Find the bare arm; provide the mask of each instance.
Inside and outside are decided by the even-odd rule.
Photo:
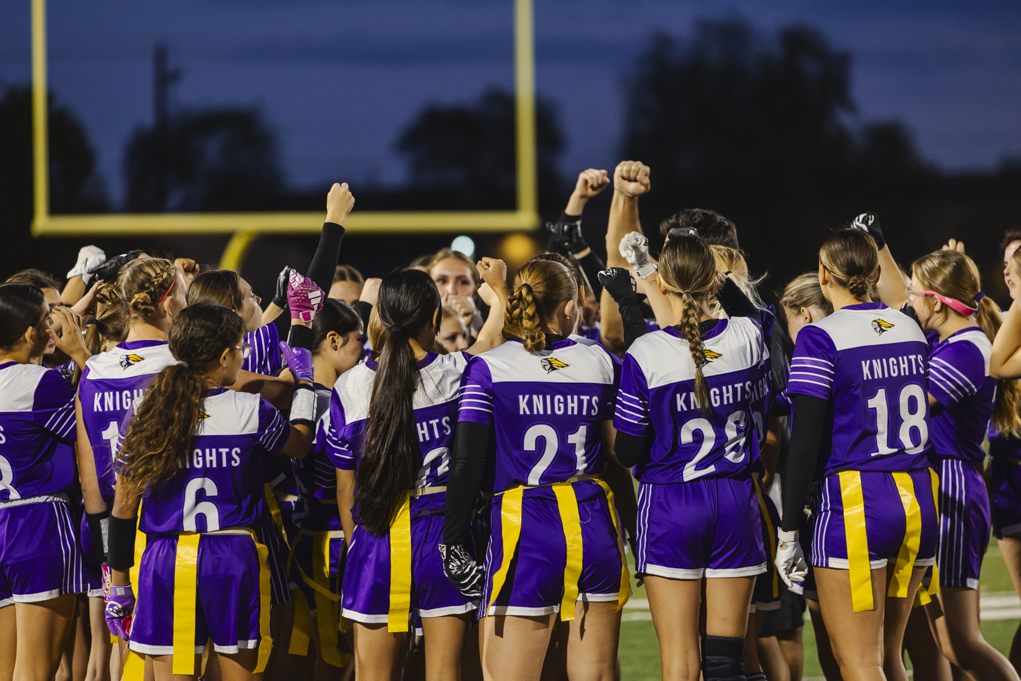
[[[616,167],[614,175],[614,193],[612,198],[606,235],[607,267],[627,267],[627,263],[619,251],[619,244],[624,235],[631,231],[641,232],[638,208],[638,197],[648,192],[651,187],[649,180],[649,168],[640,162],[624,161]],[[600,298],[601,340],[606,347],[616,352],[622,351],[624,346],[624,336],[623,325],[618,306],[609,294],[604,290]]]
[[[352,509],[354,504],[356,480],[356,471],[336,469],[336,477],[337,501],[339,514],[344,533],[345,544],[349,547],[355,526]]]
[[[1014,300],[994,340],[990,359],[989,370],[990,376],[999,379],[1009,379],[1021,377],[1021,304],[1018,300]]]
[[[241,371],[235,383],[229,388],[239,392],[260,394],[271,404],[278,409],[289,409],[294,389],[294,380],[288,376],[271,376],[245,371]]]
[[[506,265],[501,259],[483,258],[476,266],[485,283],[479,290],[479,295],[490,308],[488,316],[474,344],[466,351],[470,354],[476,355],[498,346],[504,342],[503,332],[505,313],[509,296],[506,280]]]
[[[274,302],[270,302],[262,314],[261,323],[264,326],[274,321],[284,310]]]
[[[87,435],[84,425],[80,400],[76,395],[75,404],[75,410],[77,430],[77,439],[76,454],[78,471],[85,509],[86,513],[94,515],[107,511],[107,506],[99,491],[98,475],[96,470],[94,453]]]
[[[879,251],[880,276],[876,286],[879,293],[880,301],[888,307],[899,310],[907,301],[905,289],[909,284],[893,257],[888,244]]]

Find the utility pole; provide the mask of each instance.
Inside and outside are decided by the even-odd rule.
[[[154,47],[153,64],[154,71],[153,92],[153,111],[154,115],[153,126],[154,181],[153,192],[154,209],[161,212],[166,210],[168,194],[168,160],[170,144],[170,121],[169,100],[170,88],[180,80],[183,74],[180,68],[171,69],[168,64],[168,50],[165,43],[159,43]]]

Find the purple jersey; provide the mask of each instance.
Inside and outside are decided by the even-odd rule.
[[[670,327],[639,337],[625,355],[614,424],[618,431],[637,437],[654,436],[648,458],[634,466],[635,477],[643,483],[665,484],[687,482],[707,477],[742,477],[748,474],[752,460],[757,456],[763,405],[768,402],[770,388],[768,352],[759,323],[751,318],[738,317],[718,321],[716,326],[703,335],[707,364],[702,368],[710,393],[710,413],[704,415],[694,399],[695,366],[687,343],[676,328]]]
[[[139,529],[146,534],[163,535],[185,532],[211,532],[234,527],[252,527],[260,516],[264,502],[263,461],[266,455],[278,455],[287,442],[290,426],[280,413],[260,396],[216,388],[205,396],[200,407],[201,414],[185,465],[168,482],[145,492]]]
[[[140,403],[146,389],[155,376],[165,367],[176,363],[165,341],[131,341],[122,343],[110,350],[91,357],[87,362],[79,386],[79,397],[84,427],[93,451],[100,492],[104,497],[113,497],[115,480],[113,446],[123,433],[121,426],[126,414]]]
[[[540,353],[528,353],[519,341],[513,340],[471,359],[465,374],[460,407],[459,421],[483,423],[494,426],[496,449],[494,491],[498,492],[519,485],[541,485],[565,481],[574,476],[601,473],[603,466],[603,453],[601,449],[601,422],[612,418],[614,401],[620,378],[620,361],[596,343],[567,339],[554,342]]]
[[[933,452],[938,458],[958,458],[974,464],[981,464],[986,456],[982,447],[994,408],[996,380],[987,375],[992,346],[988,337],[980,328],[974,327],[956,332],[943,341],[934,338],[929,359],[929,392],[943,408],[934,411],[930,420],[931,437]]]
[[[1006,459],[1021,459],[1021,440],[1000,432],[990,423],[987,435],[989,442],[989,455],[995,458]]]
[[[458,408],[458,391],[469,355],[460,352],[447,355],[429,354],[418,363],[422,384],[414,394],[413,401],[417,437],[422,456],[414,487],[419,488],[446,484],[450,461],[449,456]],[[325,432],[327,451],[336,468],[344,470],[355,470],[362,453],[373,384],[376,374],[376,362],[371,360],[344,373],[335,385]]]
[[[927,390],[928,345],[917,323],[905,315],[878,303],[864,303],[844,307],[828,317],[808,325],[799,332],[794,352],[787,392],[823,398],[829,402],[827,422],[833,424],[824,435],[820,451],[818,478],[843,470],[892,472],[917,470],[927,467],[926,452],[929,434],[929,420]]]
[[[271,322],[244,336],[244,341],[253,347],[248,358],[244,359],[241,369],[254,373],[273,376],[279,375],[283,367],[282,356],[279,346],[279,332],[276,324]]]
[[[58,372],[38,365],[7,362],[0,365],[0,501],[14,501],[42,495],[54,495],[66,493],[76,480],[74,456],[72,447],[76,434],[74,407],[74,389]]]
[[[315,389],[317,401],[315,439],[307,456],[302,459],[292,459],[293,470],[301,503],[292,516],[292,520],[296,527],[310,531],[320,531],[341,529],[336,504],[336,469],[327,452],[327,433],[330,427],[330,407],[332,392],[330,388],[316,384]]]

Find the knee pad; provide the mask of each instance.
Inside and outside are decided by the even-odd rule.
[[[745,646],[745,638],[737,638],[706,636],[703,646],[703,672],[705,681],[745,681],[744,666],[743,662]]]

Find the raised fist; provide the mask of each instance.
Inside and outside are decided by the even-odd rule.
[[[649,177],[650,173],[650,168],[639,161],[623,161],[616,167],[614,175],[614,190],[630,197],[637,197],[648,193],[651,188]]]
[[[327,202],[327,214],[326,221],[336,224],[342,225],[354,207],[355,199],[350,191],[347,183],[339,184],[335,182],[328,193]]]
[[[599,170],[590,168],[583,171],[579,174],[574,193],[583,199],[588,200],[601,192],[609,186],[610,181],[606,170]]]

